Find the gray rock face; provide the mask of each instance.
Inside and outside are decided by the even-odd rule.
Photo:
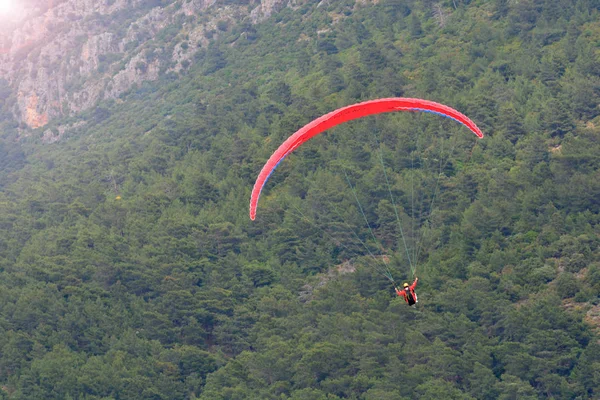
[[[192,62],[194,53],[209,42],[204,32],[217,31],[217,21],[226,21],[233,25],[238,19],[250,16],[254,22],[262,21],[291,0],[268,0],[242,5],[222,5],[216,0],[180,0],[161,7],[150,8],[145,0],[66,0],[61,2],[49,0],[47,7],[23,11],[18,26],[8,31],[0,31],[0,79],[5,79],[17,99],[12,112],[18,120],[31,128],[41,128],[54,118],[72,115],[95,106],[102,100],[116,98],[136,84],[157,79],[162,71],[179,73]],[[47,141],[53,141],[56,137],[48,134]]]

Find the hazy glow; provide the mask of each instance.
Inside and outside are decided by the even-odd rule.
[[[14,10],[15,6],[15,1],[17,0],[0,0],[0,16],[3,16],[8,15]]]

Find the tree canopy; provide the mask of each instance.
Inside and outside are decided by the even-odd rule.
[[[218,24],[214,35],[185,72],[162,71],[158,82],[143,83],[121,96],[78,116],[52,122],[46,129],[74,126],[58,143],[42,144],[43,131],[20,132],[7,112],[11,99],[0,98],[0,376],[0,397],[14,399],[472,399],[597,398],[599,394],[600,212],[599,5],[597,0],[448,1],[400,0],[356,2],[334,1],[286,6],[261,23]],[[468,138],[459,125],[427,115],[384,116],[354,123],[316,138],[278,167],[261,197],[261,216],[254,222],[247,217],[251,186],[262,165],[285,138],[313,119],[339,107],[369,99],[395,96],[425,98],[447,104],[471,117],[487,136],[481,142]],[[397,203],[399,218],[422,228],[417,308],[408,308],[373,264],[384,257],[397,282],[412,279],[389,194]],[[417,142],[415,132],[426,138],[459,136],[442,167],[429,161],[439,159],[443,141]],[[435,209],[416,219],[410,193],[415,184],[427,204],[435,196]],[[353,237],[360,237],[369,249],[375,248],[359,208],[374,226],[383,251],[370,257]],[[410,181],[428,163],[438,166],[430,177]]]

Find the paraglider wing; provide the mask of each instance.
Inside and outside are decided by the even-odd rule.
[[[481,130],[465,115],[450,107],[431,101],[413,98],[386,98],[363,102],[341,108],[320,117],[307,124],[292,135],[273,153],[262,169],[254,185],[250,202],[250,219],[255,220],[258,201],[262,190],[269,177],[284,158],[302,144],[320,133],[345,122],[375,114],[400,111],[418,111],[434,113],[454,120],[466,126],[480,138],[484,137]]]

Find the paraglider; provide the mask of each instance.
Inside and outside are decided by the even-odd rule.
[[[418,281],[418,277],[415,276],[414,282],[410,285],[405,282],[401,291],[396,287],[394,287],[396,293],[399,297],[403,297],[407,304],[411,306],[417,303],[418,299],[415,291]]]
[[[250,219],[255,221],[257,210],[258,201],[262,190],[269,177],[284,158],[308,140],[322,132],[342,123],[367,116],[381,113],[401,111],[417,111],[434,113],[454,120],[464,125],[480,138],[484,135],[473,121],[455,109],[436,102],[413,98],[385,98],[362,102],[335,110],[312,121],[294,133],[273,153],[260,172],[254,185],[250,201]]]
[[[255,182],[251,195],[249,215],[252,221],[256,218],[258,202],[261,192],[270,176],[285,157],[313,137],[329,129],[345,122],[376,114],[400,111],[428,112],[452,119],[467,127],[474,134],[479,138],[483,138],[483,134],[473,121],[458,111],[445,105],[431,101],[413,98],[384,98],[359,103],[340,108],[316,119],[301,128],[285,140],[270,157],[261,170]],[[414,305],[417,301],[415,290],[418,281],[417,277],[411,285],[405,282],[403,290],[398,289],[386,261],[386,265],[379,269],[380,274],[387,278],[393,285],[397,295],[404,298],[409,306]],[[400,229],[407,257],[414,277],[416,272],[416,263],[419,257],[420,244],[411,257],[408,247],[401,228]],[[365,219],[366,225],[376,243],[377,240],[360,204],[358,197],[354,193],[360,211]],[[391,202],[395,210],[396,219],[400,224],[400,218],[386,175],[386,180]],[[359,239],[367,251],[376,262],[377,259],[368,248],[367,244]],[[434,197],[439,183],[439,177],[434,192]],[[382,167],[384,161],[381,157]],[[353,191],[352,185],[348,182]]]

